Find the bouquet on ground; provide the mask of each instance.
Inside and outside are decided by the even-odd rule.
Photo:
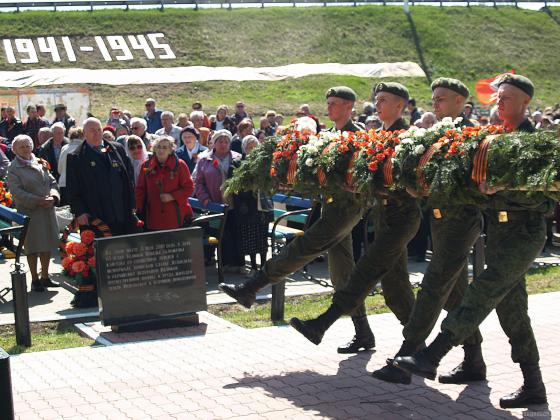
[[[92,276],[95,276],[95,260],[93,244],[95,237],[93,230],[83,230],[80,234],[81,242],[74,242],[70,241],[66,243],[61,251],[63,258],[61,264],[63,268],[63,273],[79,282]]]
[[[12,207],[14,203],[13,202],[12,194],[8,191],[4,182],[0,180],[0,204],[1,204],[7,207]]]

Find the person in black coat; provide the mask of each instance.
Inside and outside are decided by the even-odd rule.
[[[100,121],[95,118],[88,118],[83,125],[83,129],[85,141],[75,151],[68,155],[67,162],[67,179],[68,197],[72,212],[76,217],[79,225],[88,225],[88,215],[100,219],[108,225],[113,235],[121,235],[137,232],[137,219],[133,212],[135,203],[134,196],[134,172],[130,161],[122,145],[115,142],[107,142],[102,139],[102,127]]]
[[[37,149],[37,157],[44,159],[49,163],[51,173],[58,183],[60,176],[58,169],[58,161],[62,147],[70,143],[69,139],[65,137],[65,126],[60,122],[54,124],[51,128],[53,136]]]

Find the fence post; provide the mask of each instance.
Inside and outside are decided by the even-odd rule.
[[[12,420],[15,418],[13,402],[12,388],[9,355],[0,347],[0,418],[8,420]]]
[[[31,336],[29,320],[29,312],[27,290],[25,271],[21,270],[21,263],[15,263],[15,270],[11,272],[12,288],[16,335],[16,344],[31,347]]]
[[[284,318],[285,292],[285,281],[281,282],[272,286],[271,312],[271,319],[273,322],[278,321],[282,321]]]

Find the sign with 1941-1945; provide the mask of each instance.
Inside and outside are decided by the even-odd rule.
[[[64,60],[73,63],[78,62],[80,57],[101,57],[105,62],[118,61],[129,61],[137,59],[160,60],[171,60],[177,57],[167,42],[163,33],[148,33],[146,34],[114,35],[108,35],[88,37],[52,36],[29,38],[8,38],[2,39],[2,44],[5,62],[12,64],[58,63]]]

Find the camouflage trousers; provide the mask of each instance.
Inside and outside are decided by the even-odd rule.
[[[546,234],[544,215],[535,211],[508,212],[508,221],[500,223],[497,211],[489,211],[488,222],[486,256],[487,268],[475,281],[469,285],[461,304],[446,317],[442,324],[442,330],[451,334],[453,344],[458,345],[471,335],[493,309],[496,309],[500,324],[508,337],[512,348],[511,354],[513,362],[538,363],[539,355],[528,312],[528,300],[525,282],[525,275],[544,246]]]
[[[420,222],[420,209],[415,199],[410,198],[401,200],[389,200],[383,211],[381,221],[375,232],[375,239],[367,248],[364,254],[357,263],[355,269],[351,272],[345,287],[336,290],[332,302],[341,308],[347,313],[362,305],[367,295],[371,292],[378,282],[381,282],[384,297],[387,305],[403,325],[408,321],[414,302],[414,295],[409,281],[408,266],[407,246],[418,230]]]
[[[442,309],[450,311],[458,307],[462,300],[468,285],[468,258],[471,248],[479,237],[482,229],[482,216],[480,210],[473,206],[466,206],[455,208],[433,210],[431,218],[431,233],[434,253],[426,271],[409,321],[403,330],[405,340],[418,344],[426,340],[435,325]],[[474,345],[482,342],[480,331],[476,328],[473,334],[465,339],[464,344]],[[434,212],[440,217],[434,217]]]
[[[354,266],[351,231],[361,218],[363,213],[361,205],[353,198],[346,200],[336,200],[329,203],[323,202],[320,218],[316,221],[305,231],[304,235],[295,238],[264,264],[263,270],[267,279],[272,285],[284,281],[286,276],[309,264],[317,257],[328,251],[328,263],[331,280],[336,291],[345,285]],[[366,315],[365,307],[363,301],[351,315],[358,317]]]

